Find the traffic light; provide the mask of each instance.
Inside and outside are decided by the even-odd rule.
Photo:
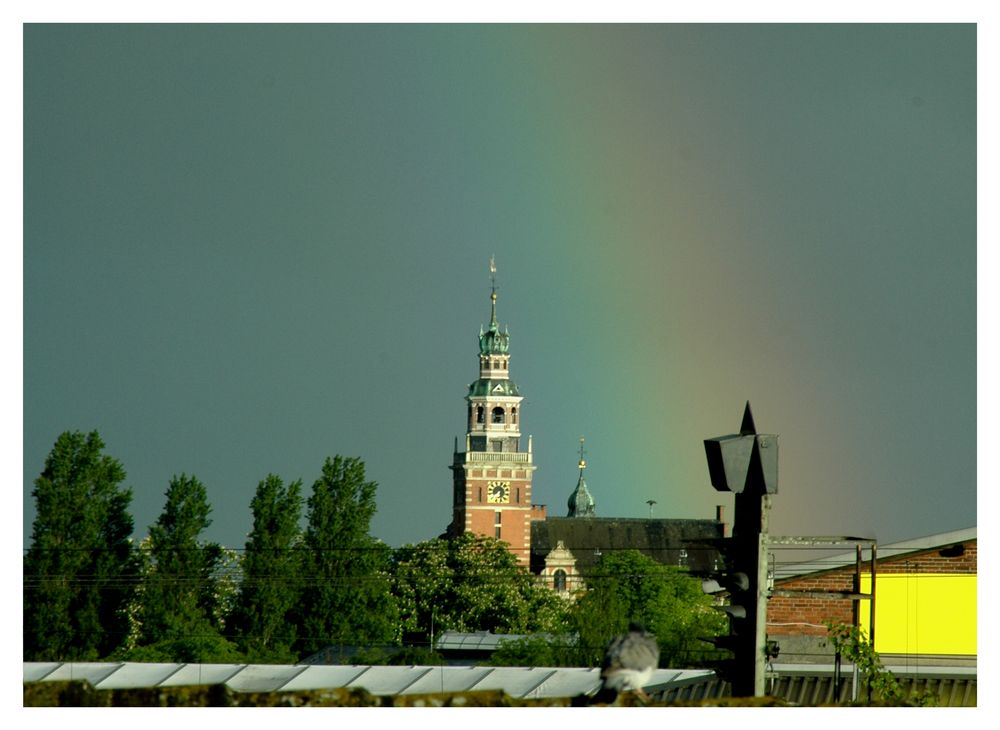
[[[732,696],[755,696],[756,656],[759,650],[757,625],[759,597],[759,585],[755,551],[744,540],[737,537],[729,537],[712,541],[719,553],[722,565],[719,571],[706,576],[702,583],[703,592],[717,597],[722,603],[714,607],[728,617],[728,634],[705,640],[718,648],[731,652],[732,658],[716,662],[716,672],[732,685]]]

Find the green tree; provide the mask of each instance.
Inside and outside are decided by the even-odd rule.
[[[231,625],[242,649],[250,661],[288,662],[296,659],[291,649],[295,639],[295,627],[290,615],[299,598],[300,554],[297,550],[301,539],[300,522],[302,508],[301,481],[294,481],[286,487],[278,476],[268,475],[258,486],[251,504],[253,527],[246,543],[242,569],[242,582]]]
[[[574,666],[577,661],[577,648],[572,636],[533,635],[514,640],[501,641],[487,663],[494,666],[522,666],[545,667]]]
[[[366,480],[364,463],[359,458],[338,456],[326,459],[307,504],[307,526],[303,541],[302,573],[305,583],[295,616],[298,629],[297,649],[301,652],[312,653],[332,645],[350,645],[363,646],[390,642],[398,636],[398,623],[395,602],[390,591],[388,570],[391,551],[387,546],[369,536],[370,522],[376,511],[376,482]]]
[[[108,655],[126,638],[128,621],[125,609],[134,590],[138,566],[130,539],[134,523],[128,511],[132,496],[131,490],[120,487],[126,475],[120,461],[101,453],[105,445],[96,431],[85,435],[80,432],[65,432],[58,437],[31,492],[37,503],[31,543],[24,560],[23,606],[24,654],[25,660],[94,660]]]
[[[580,660],[586,665],[595,665],[600,662],[607,642],[614,636],[625,632],[630,621],[639,621],[656,637],[661,649],[660,665],[674,667],[700,663],[715,656],[715,650],[702,639],[723,634],[727,629],[725,617],[711,607],[713,599],[702,591],[700,581],[690,577],[684,569],[661,564],[635,550],[625,550],[605,554],[586,579],[588,589],[574,607],[573,623],[579,635]]]
[[[402,547],[394,553],[393,589],[399,605],[402,631],[416,641],[429,638],[432,626],[435,633],[445,630],[466,631],[487,630],[496,633],[526,633],[540,631],[558,632],[564,628],[568,609],[568,602],[538,583],[537,579],[519,564],[502,541],[470,533],[447,539],[436,539]]]
[[[147,559],[139,609],[136,613],[136,646],[129,651],[125,658],[143,660],[204,662],[209,661],[236,661],[239,657],[234,646],[221,635],[218,619],[219,597],[216,571],[224,557],[224,551],[218,544],[200,541],[200,535],[211,523],[206,489],[196,477],[183,475],[172,479],[167,490],[164,510],[149,531]]]

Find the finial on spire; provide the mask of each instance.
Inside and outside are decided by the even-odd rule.
[[[489,264],[491,279],[491,329],[496,329],[498,326],[496,318],[496,301],[497,297],[496,292],[496,285],[495,280],[496,268],[494,255],[491,255]]]
[[[581,473],[586,467],[586,462],[584,456],[585,453],[584,444],[585,439],[581,435],[580,440],[580,453],[579,468],[581,469]]]

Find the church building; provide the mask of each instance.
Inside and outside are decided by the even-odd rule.
[[[546,585],[568,597],[584,586],[584,576],[608,550],[636,549],[659,562],[704,571],[711,570],[714,551],[687,548],[689,542],[724,536],[721,512],[713,519],[598,518],[595,501],[583,477],[586,466],[581,438],[578,482],[567,500],[567,517],[547,517],[545,506],[531,504],[534,469],[531,435],[524,440],[521,433],[523,396],[510,377],[510,337],[506,326],[502,331],[497,319],[496,266],[491,258],[491,310],[489,327],[479,332],[479,378],[468,386],[466,432],[462,451],[456,439],[451,468],[453,475],[453,517],[446,534],[453,536],[469,532],[504,540],[520,564],[537,574]]]

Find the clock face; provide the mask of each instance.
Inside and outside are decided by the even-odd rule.
[[[510,483],[503,481],[493,481],[488,483],[488,503],[504,504],[509,503],[510,495]]]

